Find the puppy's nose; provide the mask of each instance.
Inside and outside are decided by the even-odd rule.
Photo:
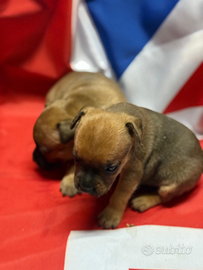
[[[80,189],[84,192],[91,194],[95,192],[95,190],[94,186],[91,185],[87,183],[80,183]]]
[[[92,193],[94,191],[94,187],[86,187],[82,185],[80,187],[83,192]]]

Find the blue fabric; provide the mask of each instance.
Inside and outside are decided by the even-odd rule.
[[[119,78],[132,61],[150,39],[179,0],[86,0],[90,12],[100,36],[110,62],[118,78]]]

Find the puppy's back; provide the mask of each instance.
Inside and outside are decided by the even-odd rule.
[[[83,72],[70,72],[64,76],[51,88],[46,97],[46,103],[48,104],[58,99],[63,99],[74,98],[80,92],[85,95],[94,96],[95,94],[100,96],[100,101],[109,106],[112,104],[119,102],[125,102],[126,100],[118,84],[101,73]]]
[[[108,110],[116,113],[123,112],[136,117],[140,118],[142,122],[143,136],[143,144],[148,146],[150,152],[154,150],[161,155],[166,154],[168,159],[175,156],[176,159],[181,158],[185,156],[197,157],[202,160],[202,168],[203,166],[203,152],[200,145],[198,140],[192,131],[182,124],[173,119],[154,111],[141,107],[128,103],[121,103],[110,106]]]

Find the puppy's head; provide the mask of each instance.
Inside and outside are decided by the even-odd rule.
[[[33,137],[36,144],[36,147],[33,153],[33,160],[43,169],[50,169],[55,168],[57,164],[72,159],[73,137],[74,137],[75,129],[71,130],[70,127],[72,120],[66,112],[66,111],[56,106],[49,106],[44,110],[37,120],[34,126],[33,133]]]
[[[124,113],[116,113],[108,112],[100,109],[88,108],[79,113],[73,121],[71,126],[73,127],[77,124],[74,142],[73,154],[74,156],[76,169],[75,174],[75,185],[78,190],[97,196],[100,196],[104,194],[109,190],[116,179],[122,171],[123,168],[127,163],[131,157],[133,147],[137,144],[140,144],[141,134],[141,124],[139,119]]]

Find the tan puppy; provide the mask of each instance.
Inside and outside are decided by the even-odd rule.
[[[122,92],[117,84],[100,73],[78,72],[71,72],[58,81],[49,91],[46,97],[46,105],[44,110],[37,120],[34,127],[33,136],[36,144],[36,148],[33,154],[33,158],[42,169],[51,169],[58,165],[58,163],[62,163],[73,160],[72,150],[73,148],[73,139],[75,130],[70,130],[70,124],[81,108],[85,106],[90,106],[102,108],[106,108],[115,103],[126,101]],[[61,183],[61,190],[63,195],[73,196],[78,192],[74,185],[74,166],[71,169],[67,171]]]
[[[112,106],[106,110],[91,108],[87,108],[81,111],[72,123],[72,127],[77,126],[75,135],[73,152],[75,157],[76,170],[75,175],[75,185],[79,191],[83,191],[96,196],[100,196],[108,192],[115,180],[119,177],[119,182],[110,200],[108,205],[98,217],[99,225],[105,228],[114,228],[118,226],[130,198],[139,185],[145,185],[157,187],[157,193],[151,193],[135,197],[131,202],[132,208],[142,212],[158,204],[164,203],[181,194],[192,189],[195,185],[203,172],[203,152],[197,139],[193,133],[183,125],[174,120],[156,112],[127,103],[121,103]]]

